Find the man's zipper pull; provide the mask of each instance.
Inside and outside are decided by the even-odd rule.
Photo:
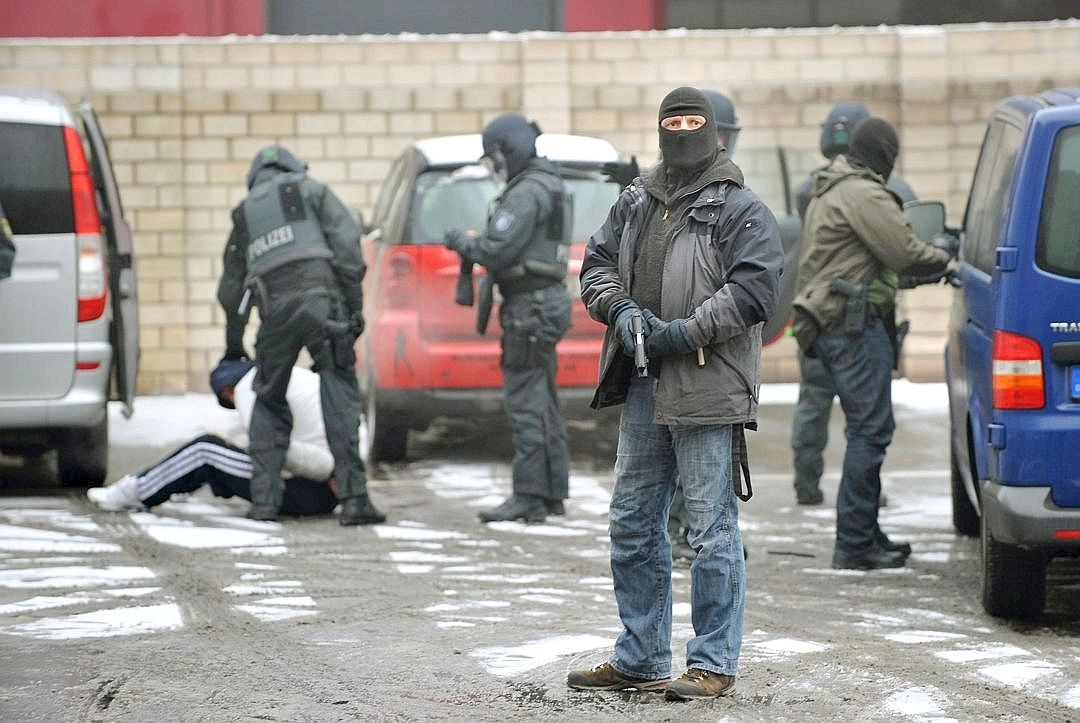
[[[667,220],[669,215],[669,209],[665,208],[662,218],[662,220]]]

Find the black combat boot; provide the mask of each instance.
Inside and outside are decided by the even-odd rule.
[[[522,520],[528,523],[534,523],[545,522],[547,511],[543,498],[534,496],[520,495],[513,495],[496,507],[480,511],[479,516],[483,522]]]
[[[366,492],[343,500],[339,523],[344,526],[350,526],[383,523],[386,519],[386,515],[375,509]]]

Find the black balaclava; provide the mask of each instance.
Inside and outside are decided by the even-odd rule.
[[[899,148],[898,136],[892,125],[882,118],[870,117],[860,122],[854,129],[848,151],[848,158],[867,167],[887,180],[893,169]]]
[[[482,141],[484,156],[492,162],[494,175],[505,172],[507,182],[526,168],[530,160],[536,156],[535,142],[541,132],[537,124],[516,113],[505,113],[492,120],[483,130]]]
[[[703,94],[707,97],[713,108],[717,136],[721,145],[725,147],[729,156],[733,155],[734,149],[738,135],[741,129],[736,116],[734,105],[730,98],[717,91],[711,90],[702,90]]]
[[[839,154],[847,153],[853,130],[858,123],[870,116],[870,112],[863,103],[856,101],[847,101],[839,103],[833,107],[822,125],[822,132],[819,146],[823,156],[830,159]]]
[[[282,146],[267,146],[260,150],[253,159],[246,178],[247,187],[251,189],[255,183],[255,179],[259,171],[267,167],[275,167],[286,172],[297,172],[302,173],[306,171],[307,166],[296,158],[290,151]]]
[[[663,100],[659,109],[658,120],[659,144],[669,181],[682,182],[711,164],[718,150],[713,107],[703,92],[693,87],[680,87],[670,92]],[[667,131],[659,123],[666,118],[682,115],[700,115],[706,119],[705,124],[696,130]]]

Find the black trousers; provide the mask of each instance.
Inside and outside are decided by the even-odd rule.
[[[258,369],[254,384],[256,399],[249,432],[253,472],[251,484],[252,499],[256,504],[281,509],[283,490],[281,472],[292,427],[292,417],[286,398],[287,386],[300,349],[307,347],[320,378],[320,397],[327,440],[334,459],[334,474],[339,498],[343,501],[366,493],[366,472],[358,450],[360,399],[355,369],[354,337],[348,328],[340,295],[332,279],[320,266],[300,264],[281,268],[268,275],[259,299],[261,322],[255,344]]]
[[[217,436],[207,434],[194,439],[154,465],[138,473],[136,484],[138,497],[145,506],[152,507],[167,501],[173,494],[193,492],[204,485],[209,485],[214,495],[223,498],[237,496],[251,501],[251,484],[252,468],[251,459],[245,451]],[[339,502],[326,482],[297,477],[285,481],[280,513],[289,516],[330,514]]]

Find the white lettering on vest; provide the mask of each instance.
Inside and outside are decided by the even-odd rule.
[[[283,225],[283,226],[273,229],[258,237],[252,240],[247,249],[247,257],[249,262],[265,253],[282,245],[295,241],[294,231],[291,225]]]

